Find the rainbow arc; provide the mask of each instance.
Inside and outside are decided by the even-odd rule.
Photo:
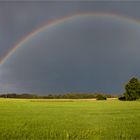
[[[5,63],[15,51],[30,39],[36,35],[37,34],[49,28],[58,24],[60,24],[68,20],[70,20],[77,17],[84,16],[93,16],[100,17],[98,16],[105,17],[111,17],[122,20],[127,21],[133,24],[140,24],[140,20],[137,20],[126,16],[122,16],[117,14],[107,13],[77,13],[79,14],[75,14],[70,16],[63,17],[52,21],[47,22],[47,23],[31,32],[21,39],[13,48],[9,50],[6,54],[0,61],[0,63],[1,65]]]

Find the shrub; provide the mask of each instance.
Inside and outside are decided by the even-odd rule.
[[[122,101],[126,101],[126,97],[124,96],[120,96],[122,97],[117,98]]]
[[[107,99],[104,95],[98,94],[96,97],[97,100],[106,100]]]

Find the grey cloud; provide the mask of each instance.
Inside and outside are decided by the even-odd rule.
[[[36,92],[44,94],[52,93],[75,92],[96,92],[115,93],[119,93],[123,92],[123,83],[127,81],[130,77],[135,75],[139,75],[140,68],[139,63],[140,55],[139,57],[140,49],[140,40],[136,38],[140,35],[140,25],[134,24],[121,20],[109,17],[98,17],[91,16],[85,17],[76,18],[72,20],[68,20],[61,24],[56,25],[43,31],[32,38],[25,43],[9,58],[7,62],[2,65],[0,69],[1,71],[0,77],[6,83],[15,87],[17,91],[21,91]]]
[[[107,12],[114,13],[122,15],[125,15],[131,18],[133,18],[140,19],[140,14],[139,16],[140,10],[140,4],[137,2],[132,2],[114,1],[116,2],[110,1],[99,1],[101,2],[95,1],[87,1],[89,2],[81,1],[41,1],[39,2],[38,0],[35,2],[29,0],[25,1],[21,0],[17,1],[10,0],[12,1],[2,1],[0,4],[0,37],[1,35],[0,42],[0,58],[1,58],[5,55],[7,51],[13,47],[18,41],[29,33],[45,23],[46,23],[51,20],[61,18],[59,17],[68,16],[76,13],[93,12]]]

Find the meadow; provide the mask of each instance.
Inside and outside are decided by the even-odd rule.
[[[110,140],[108,139],[115,140],[136,140],[140,139],[140,101],[126,101],[110,100],[104,101],[82,100],[65,100],[33,99],[0,99],[0,140],[13,140],[11,139],[24,140],[28,139],[37,140]]]

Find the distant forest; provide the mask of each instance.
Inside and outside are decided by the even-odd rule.
[[[108,98],[113,98],[117,97],[117,96],[109,94],[105,94],[91,93],[70,93],[62,94],[56,95],[58,94],[41,95],[27,94],[28,93],[21,94],[11,93],[9,94],[2,94],[1,93],[0,98],[14,98],[29,99],[88,99],[101,97]]]

